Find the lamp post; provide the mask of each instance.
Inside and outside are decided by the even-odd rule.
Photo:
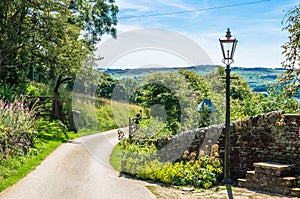
[[[229,28],[228,27],[226,34],[224,38],[219,39],[221,47],[223,58],[222,62],[226,65],[226,70],[225,68],[226,76],[226,108],[225,129],[225,148],[224,163],[225,161],[224,168],[224,182],[227,183],[231,183],[230,174],[230,134],[229,130],[230,126],[230,70],[231,72],[230,65],[230,64],[234,63],[233,58],[236,47],[238,41],[233,37],[231,36],[231,32]]]

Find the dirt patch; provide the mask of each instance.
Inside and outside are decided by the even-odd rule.
[[[159,199],[200,199],[198,198],[205,199],[223,199],[230,198],[231,193],[234,199],[279,199],[292,198],[281,195],[258,191],[249,190],[244,188],[234,187],[230,187],[226,188],[225,186],[220,186],[216,187],[206,190],[189,188],[167,187],[162,185],[156,184],[150,184],[147,188]]]

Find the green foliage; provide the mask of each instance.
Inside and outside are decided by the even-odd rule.
[[[219,159],[212,157],[203,157],[195,161],[185,162],[166,163],[158,173],[157,171],[158,178],[163,182],[167,184],[171,184],[179,186],[184,186],[188,185],[207,189],[217,184],[217,176],[222,173],[222,168]]]
[[[157,105],[162,107],[166,114],[166,118],[165,120],[168,127],[175,134],[185,129],[190,128],[193,123],[193,119],[196,116],[190,113],[189,109],[195,109],[195,105],[189,98],[192,92],[192,89],[189,84],[185,77],[177,72],[169,72],[167,73],[155,73],[149,76],[144,79],[140,97],[139,98],[144,106],[148,108],[157,107]]]
[[[9,85],[11,84],[0,83],[0,98],[5,101],[10,102],[14,102],[15,99],[21,99],[21,95],[24,94],[25,88],[26,90],[26,85],[24,84],[15,84]]]
[[[50,87],[45,84],[40,83],[36,82],[31,82],[26,85],[26,90],[24,94],[24,95],[37,96],[46,96],[51,95]]]
[[[286,17],[284,20],[285,26],[282,30],[289,32],[288,41],[282,45],[283,50],[282,54],[286,59],[281,63],[284,68],[287,68],[286,72],[279,78],[279,82],[285,85],[284,91],[287,96],[297,96],[300,88],[299,80],[300,76],[300,69],[299,64],[300,59],[299,55],[300,51],[300,37],[299,33],[300,27],[300,11],[299,9],[300,5],[297,5],[287,13]]]
[[[139,106],[133,105],[126,103],[111,101],[102,98],[102,99],[92,96],[73,93],[72,106],[73,110],[79,110],[81,115],[80,123],[81,121],[80,128],[83,128],[93,130],[104,131],[118,128],[128,126],[129,117],[132,117],[143,108]]]
[[[195,71],[190,71],[182,69],[179,69],[178,71],[182,76],[183,74],[185,78],[194,91],[197,91],[198,102],[200,102],[205,98],[207,98],[209,90],[207,81],[202,77],[198,75],[197,74]]]
[[[26,155],[14,156],[15,157],[10,156],[5,159],[0,159],[0,192],[6,188],[14,184],[24,177],[38,165],[40,164],[42,160],[48,156],[53,150],[63,142],[66,141],[66,138],[73,139],[79,135],[71,132],[67,132],[67,136],[64,132],[66,132],[64,126],[60,122],[43,120],[42,119],[38,121],[38,128],[39,134],[38,132],[37,140]]]
[[[55,120],[51,121],[41,118],[39,118],[36,120],[37,124],[38,138],[44,140],[52,140],[59,141],[63,142],[69,139],[68,135],[67,134],[67,127],[59,120]]]
[[[145,78],[139,99],[145,106],[150,108],[150,114],[152,109],[158,109],[158,112],[165,112],[166,118],[162,118],[166,123],[167,127],[175,134],[185,130],[208,126],[214,124],[220,124],[225,122],[225,95],[226,91],[225,86],[225,79],[221,78],[225,76],[225,71],[223,67],[219,67],[218,69],[207,74],[202,77],[198,76],[195,72],[181,69],[177,72],[163,73],[156,73]],[[231,73],[232,78],[230,87],[231,99],[231,120],[236,120],[246,118],[255,115],[272,111],[281,110],[291,113],[300,111],[299,102],[295,99],[286,97],[285,93],[286,85],[282,84],[275,84],[270,86],[269,93],[267,97],[260,93],[253,92],[248,83],[235,73]],[[198,112],[196,107],[206,98],[210,99],[216,108],[216,112],[210,113],[208,111]]]
[[[142,179],[148,179],[174,185],[181,186],[192,186],[204,188],[209,188],[217,184],[217,178],[222,172],[222,168],[221,163],[219,159],[214,157],[204,157],[197,159],[194,156],[193,160],[187,161],[175,162],[177,163],[166,162],[164,163],[159,161],[156,154],[156,147],[152,144],[145,144],[143,145],[135,143],[128,144],[127,140],[121,142],[121,146],[123,147],[123,156],[121,164],[121,172],[127,173],[135,176]]]
[[[34,113],[29,111],[29,109],[25,107],[24,102],[16,100],[11,103],[0,100],[0,156],[0,160],[5,159],[9,156],[14,156],[26,154],[29,150],[35,143],[37,133],[35,129]]]
[[[99,125],[100,125],[102,131],[104,131],[118,128],[118,126],[115,120],[114,119],[112,110],[109,104],[105,104],[97,109],[96,113]]]
[[[96,92],[96,96],[100,98],[102,98],[111,99],[113,91],[117,83],[117,80],[116,80],[109,75],[110,74],[103,73],[103,75],[98,83],[97,89]]]
[[[122,148],[120,144],[117,144],[110,155],[110,162],[113,168],[118,171],[121,171],[121,167],[122,153]]]
[[[145,139],[143,138],[152,139],[156,139],[172,135],[172,133],[167,127],[166,123],[163,123],[159,118],[155,118],[151,117],[148,119],[144,119],[140,121],[138,130],[135,132],[134,137],[138,139]]]
[[[113,92],[113,99],[111,100],[117,101],[121,101],[133,103],[137,103],[138,102],[139,86],[139,82],[136,80],[131,78],[127,78],[125,79],[119,80],[115,86]]]
[[[103,34],[109,34],[116,38],[116,29],[118,8],[113,0],[107,1],[98,0],[94,1],[68,0],[55,0],[41,1],[35,0],[25,3],[21,0],[14,1],[0,1],[0,27],[1,31],[0,38],[0,58],[0,79],[4,82],[11,83],[24,82],[30,74],[30,78],[42,82],[49,82],[57,79],[60,84],[69,79],[74,79],[79,68],[85,64],[90,54],[95,48],[96,43],[100,40]],[[33,78],[31,74],[36,74]]]
[[[117,18],[118,8],[114,0],[105,1],[101,0],[89,0],[85,1],[77,0],[71,0],[70,3],[69,8],[72,14],[68,19],[70,23],[80,27],[82,30],[84,36],[88,43],[95,44],[101,40],[101,36],[106,33],[116,37],[116,30],[115,26],[117,25]]]
[[[95,102],[97,102],[97,99],[91,96],[73,93],[72,105],[72,109],[75,110],[80,111],[80,128],[82,128],[94,130],[100,130],[96,116],[96,109]]]

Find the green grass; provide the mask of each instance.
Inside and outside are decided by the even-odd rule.
[[[10,158],[6,160],[2,160],[0,163],[0,192],[12,185],[16,183],[25,176],[33,170],[53,151],[66,140],[61,139],[47,140],[42,138],[41,142],[33,149],[31,153],[24,157],[18,157]],[[68,132],[68,140],[70,140],[79,137],[79,135],[73,132]],[[91,134],[91,132],[82,132],[83,135]]]
[[[134,117],[141,109],[145,118],[146,114],[146,109],[139,106],[122,102],[119,102],[106,99],[93,97],[89,96],[85,96],[78,94],[73,100],[72,109],[80,111],[81,115],[81,121],[80,125],[85,128],[103,131],[114,129],[127,126],[129,117]]]
[[[7,171],[9,175],[8,177],[0,181],[0,192],[12,185],[14,184],[24,177],[31,171],[37,167],[41,162],[43,160],[55,149],[63,142],[55,141],[48,141],[50,142],[44,144],[43,147],[42,151],[36,155],[32,155],[25,157],[24,158],[20,166],[13,166],[19,161],[15,159],[10,159],[5,162],[5,163],[0,165],[1,171],[5,167],[9,170]]]
[[[37,167],[47,156],[59,146],[67,140],[62,139],[48,140],[46,136],[45,138],[42,138],[41,143],[37,147],[32,154],[30,154],[24,157],[19,157],[11,158],[0,163],[0,192],[15,184],[24,177]],[[113,167],[120,172],[120,167],[121,157],[122,153],[120,145],[117,145],[111,155],[111,159]],[[85,129],[81,129],[78,133],[68,132],[67,136],[69,140],[82,136],[98,133],[99,131]]]
[[[118,143],[113,150],[110,156],[110,162],[113,168],[118,171],[120,172],[121,170],[121,165],[122,153],[122,149],[120,145]]]
[[[143,116],[144,118],[147,114],[146,113],[146,109],[143,108],[139,106],[131,104],[121,102],[111,101],[103,99],[104,105],[99,108],[96,111],[97,120],[101,130],[108,130],[128,126],[128,123],[129,117],[135,117],[135,116],[141,109],[143,112]]]
[[[68,132],[65,134],[55,122],[40,121],[41,134],[38,136],[39,142],[32,151],[25,156],[15,157],[0,161],[0,192],[6,189],[20,180],[33,170],[53,151],[60,145],[68,140],[74,139],[75,138],[92,134],[99,133],[100,131],[93,128],[84,128],[80,129],[78,133]],[[104,102],[101,107],[105,107],[109,113],[110,117],[105,118],[105,121],[108,123],[107,126],[100,126],[101,132],[106,130],[110,130],[116,127],[116,126],[110,124],[116,122],[113,120],[124,120],[124,124],[128,124],[128,113],[118,112],[126,105],[121,103],[114,103],[114,108],[118,110],[117,115],[122,115],[122,117],[118,118],[111,117],[111,106],[109,102],[104,100]],[[113,165],[116,170],[120,171],[121,153],[121,149],[118,144],[112,155],[111,160]],[[142,108],[134,105],[130,105],[130,117],[132,117]],[[95,116],[91,110],[85,108],[83,116],[93,116],[94,120],[96,120]],[[98,116],[103,117],[105,112],[99,113],[98,111]],[[86,121],[90,122],[90,117],[86,117]],[[94,124],[89,125],[94,128]],[[85,127],[90,127],[87,125],[82,125]]]

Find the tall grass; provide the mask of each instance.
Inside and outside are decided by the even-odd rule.
[[[109,130],[123,127],[128,126],[129,117],[134,117],[141,109],[144,113],[146,110],[139,106],[126,103],[120,102],[104,99],[97,98],[92,96],[77,94],[73,94],[72,109],[80,111],[81,116],[80,120],[80,124],[81,128],[92,130],[105,131]]]

